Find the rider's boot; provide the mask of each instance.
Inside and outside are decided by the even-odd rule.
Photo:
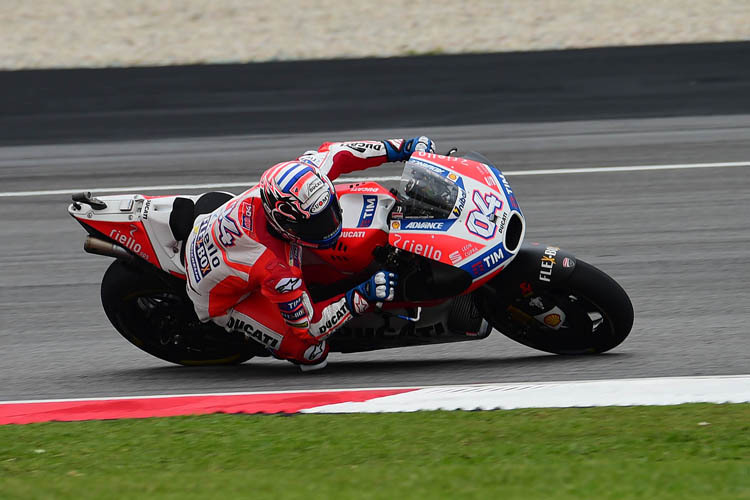
[[[311,372],[323,369],[327,366],[327,359],[325,359],[319,363],[313,364],[298,364],[300,371],[304,373]]]
[[[329,347],[325,340],[317,344],[309,345],[303,352],[287,359],[293,363],[297,364],[302,372],[309,372],[319,370],[327,366],[327,359]]]

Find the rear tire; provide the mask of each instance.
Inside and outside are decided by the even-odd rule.
[[[157,275],[158,271],[149,272],[116,259],[108,268],[102,281],[101,296],[103,307],[111,323],[123,337],[140,349],[160,359],[182,365],[228,365],[241,363],[251,358],[255,353],[252,345],[244,345],[244,339],[235,338],[218,326],[211,323],[200,323],[181,283],[172,281],[170,277]]]
[[[634,315],[632,304],[627,294],[617,282],[596,267],[577,259],[575,268],[569,278],[562,283],[553,285],[548,288],[536,287],[531,295],[523,296],[519,294],[508,303],[498,304],[489,293],[485,297],[485,311],[494,328],[515,341],[542,351],[559,354],[595,354],[605,352],[621,344],[631,331]],[[558,325],[550,326],[537,319],[555,306],[564,312],[564,321]],[[544,309],[537,310],[531,305],[535,300],[544,305]],[[517,285],[514,290],[520,290]]]

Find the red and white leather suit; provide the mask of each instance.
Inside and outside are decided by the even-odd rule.
[[[316,364],[324,360],[328,352],[327,337],[353,317],[343,294],[320,303],[312,303],[302,278],[301,265],[301,248],[270,233],[257,186],[233,198],[210,214],[199,216],[188,239],[185,256],[187,276],[187,292],[201,321],[211,320],[229,330],[239,331],[263,344],[276,356],[303,364]],[[343,174],[376,166],[388,161],[387,150],[400,150],[404,141],[399,139],[386,141],[358,141],[323,144],[317,152],[307,152],[295,161],[314,165],[332,181]]]

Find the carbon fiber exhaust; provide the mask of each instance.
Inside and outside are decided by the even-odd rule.
[[[125,248],[117,244],[88,235],[83,246],[85,252],[93,254],[107,256],[127,261],[129,262],[134,260],[134,255]]]

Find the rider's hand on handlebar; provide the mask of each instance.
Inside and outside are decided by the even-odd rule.
[[[414,152],[419,151],[431,153],[434,153],[435,149],[435,145],[432,140],[425,136],[421,136],[416,138],[411,139],[406,142],[411,144],[405,145],[405,150],[407,150],[410,156]]]
[[[394,273],[387,271],[378,271],[368,280],[347,292],[345,295],[348,306],[353,315],[359,315],[365,312],[373,302],[378,303],[394,301],[395,289],[399,277]]]
[[[397,151],[390,150],[388,161],[405,161],[409,159],[414,152],[418,151],[434,153],[435,149],[435,144],[432,140],[425,136],[422,136],[404,140],[401,149]]]

